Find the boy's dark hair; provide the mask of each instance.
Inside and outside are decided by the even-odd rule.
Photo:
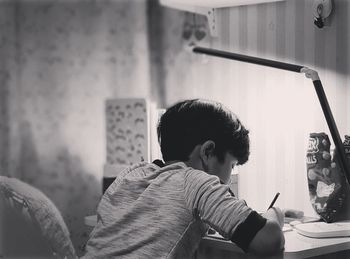
[[[182,101],[172,106],[162,115],[157,128],[158,137],[164,161],[170,161],[174,160],[187,161],[190,154],[197,145],[203,144],[206,140],[211,140],[215,142],[215,154],[218,158],[223,163],[225,152],[228,152],[238,159],[238,164],[241,165],[247,161],[249,156],[249,131],[242,125],[237,116],[218,102],[196,99]]]

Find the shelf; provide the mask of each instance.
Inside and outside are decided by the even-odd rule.
[[[216,1],[210,0],[160,0],[161,4],[167,6],[168,4],[172,6],[177,5],[183,5],[199,7],[210,8],[220,8],[237,6],[246,5],[258,4],[270,2],[284,1],[286,0],[214,0]]]
[[[237,6],[257,4],[272,2],[284,1],[286,0],[215,0],[217,1],[209,0],[160,0],[160,4],[164,6],[184,11],[207,16],[209,26],[210,34],[215,37],[218,36],[218,20],[219,10],[217,9],[232,7]]]

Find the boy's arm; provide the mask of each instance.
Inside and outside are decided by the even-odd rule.
[[[223,236],[233,241],[246,252],[265,254],[274,253],[281,250],[284,242],[281,238],[282,232],[280,226],[275,220],[275,213],[270,212],[266,214],[266,218],[261,216],[246,205],[245,201],[232,197],[228,191],[228,186],[220,184],[219,179],[215,176],[209,175],[201,171],[191,169],[187,172],[184,185],[185,197],[188,206],[192,213],[198,214],[203,221],[207,223]],[[262,242],[262,246],[259,244]]]

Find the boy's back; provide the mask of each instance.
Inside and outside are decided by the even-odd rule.
[[[243,200],[239,200],[231,195],[228,185],[233,168],[246,162],[249,156],[249,132],[241,123],[237,117],[220,103],[197,99],[181,101],[166,110],[158,124],[157,131],[163,159],[167,165],[162,168],[154,164],[140,163],[121,173],[103,196],[98,208],[99,221],[88,242],[86,258],[109,258],[113,257],[128,258],[188,258],[192,256],[206,230],[208,224],[226,238],[231,240],[244,250],[258,254],[271,254],[281,251],[284,245],[284,238],[281,229],[283,222],[283,215],[279,209],[271,208],[261,216],[246,205]]]
[[[188,258],[192,256],[202,237],[208,228],[205,221],[217,226],[219,231],[225,236],[230,237],[238,224],[243,222],[252,209],[246,208],[244,202],[236,199],[227,199],[228,191],[228,186],[220,184],[218,177],[209,175],[204,172],[187,167],[182,161],[162,168],[154,164],[141,163],[121,173],[105,193],[98,207],[98,215],[100,219],[88,242],[86,258],[105,258],[118,256],[118,258]],[[219,211],[216,204],[226,202],[226,206],[220,206]],[[199,211],[204,209],[205,213],[199,218]],[[229,210],[221,213],[222,208]],[[222,217],[223,213],[229,217]]]

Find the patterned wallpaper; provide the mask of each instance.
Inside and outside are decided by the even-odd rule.
[[[14,24],[12,20],[14,13],[14,9],[15,9],[13,5],[3,5],[0,9],[0,53],[1,57],[0,68],[0,146],[1,144],[0,153],[0,169],[3,175],[8,175],[9,163],[9,152],[10,144],[9,146],[10,123],[9,118],[10,114],[9,109],[9,105],[10,87],[14,82],[16,71],[15,66],[14,43]]]
[[[146,4],[142,1],[113,0],[85,1],[24,1],[1,1],[0,6],[0,122],[0,158],[1,174],[14,176],[42,190],[56,205],[63,215],[72,235],[72,240],[80,255],[89,233],[83,222],[84,216],[93,214],[102,191],[103,166],[106,161],[105,124],[105,99],[110,98],[130,97],[147,98],[151,96],[149,77],[146,12]]]
[[[149,123],[150,125],[149,116],[150,112],[148,109],[149,107],[145,99],[128,99],[124,98],[122,99],[111,99],[106,101],[106,125],[107,131],[106,135],[107,149],[106,163],[126,166],[138,163],[142,161],[149,161],[149,141],[150,143],[149,134]]]
[[[302,0],[287,0],[282,2],[227,8],[218,11],[219,29],[219,37],[206,37],[197,41],[193,34],[189,38],[188,23],[198,28],[200,24],[199,18],[190,20],[186,13],[163,7],[163,22],[167,27],[164,31],[162,42],[164,47],[162,51],[166,89],[165,104],[169,105],[183,98],[202,97],[221,101],[235,111],[250,130],[251,134],[251,154],[249,162],[245,165],[237,168],[239,172],[239,188],[240,196],[246,199],[251,206],[264,211],[277,191],[281,192],[277,206],[304,210],[306,214],[313,214],[308,194],[305,162],[308,136],[310,132],[320,132],[324,131],[330,135],[311,81],[299,74],[248,64],[200,55],[191,53],[186,46],[193,41],[198,45],[308,66],[317,70],[321,78],[336,120],[342,139],[350,130],[350,89],[348,85],[350,78],[350,55],[349,46],[350,28],[349,24],[350,2],[345,0],[335,1],[334,12],[323,29],[318,29],[313,23],[312,1]]]

